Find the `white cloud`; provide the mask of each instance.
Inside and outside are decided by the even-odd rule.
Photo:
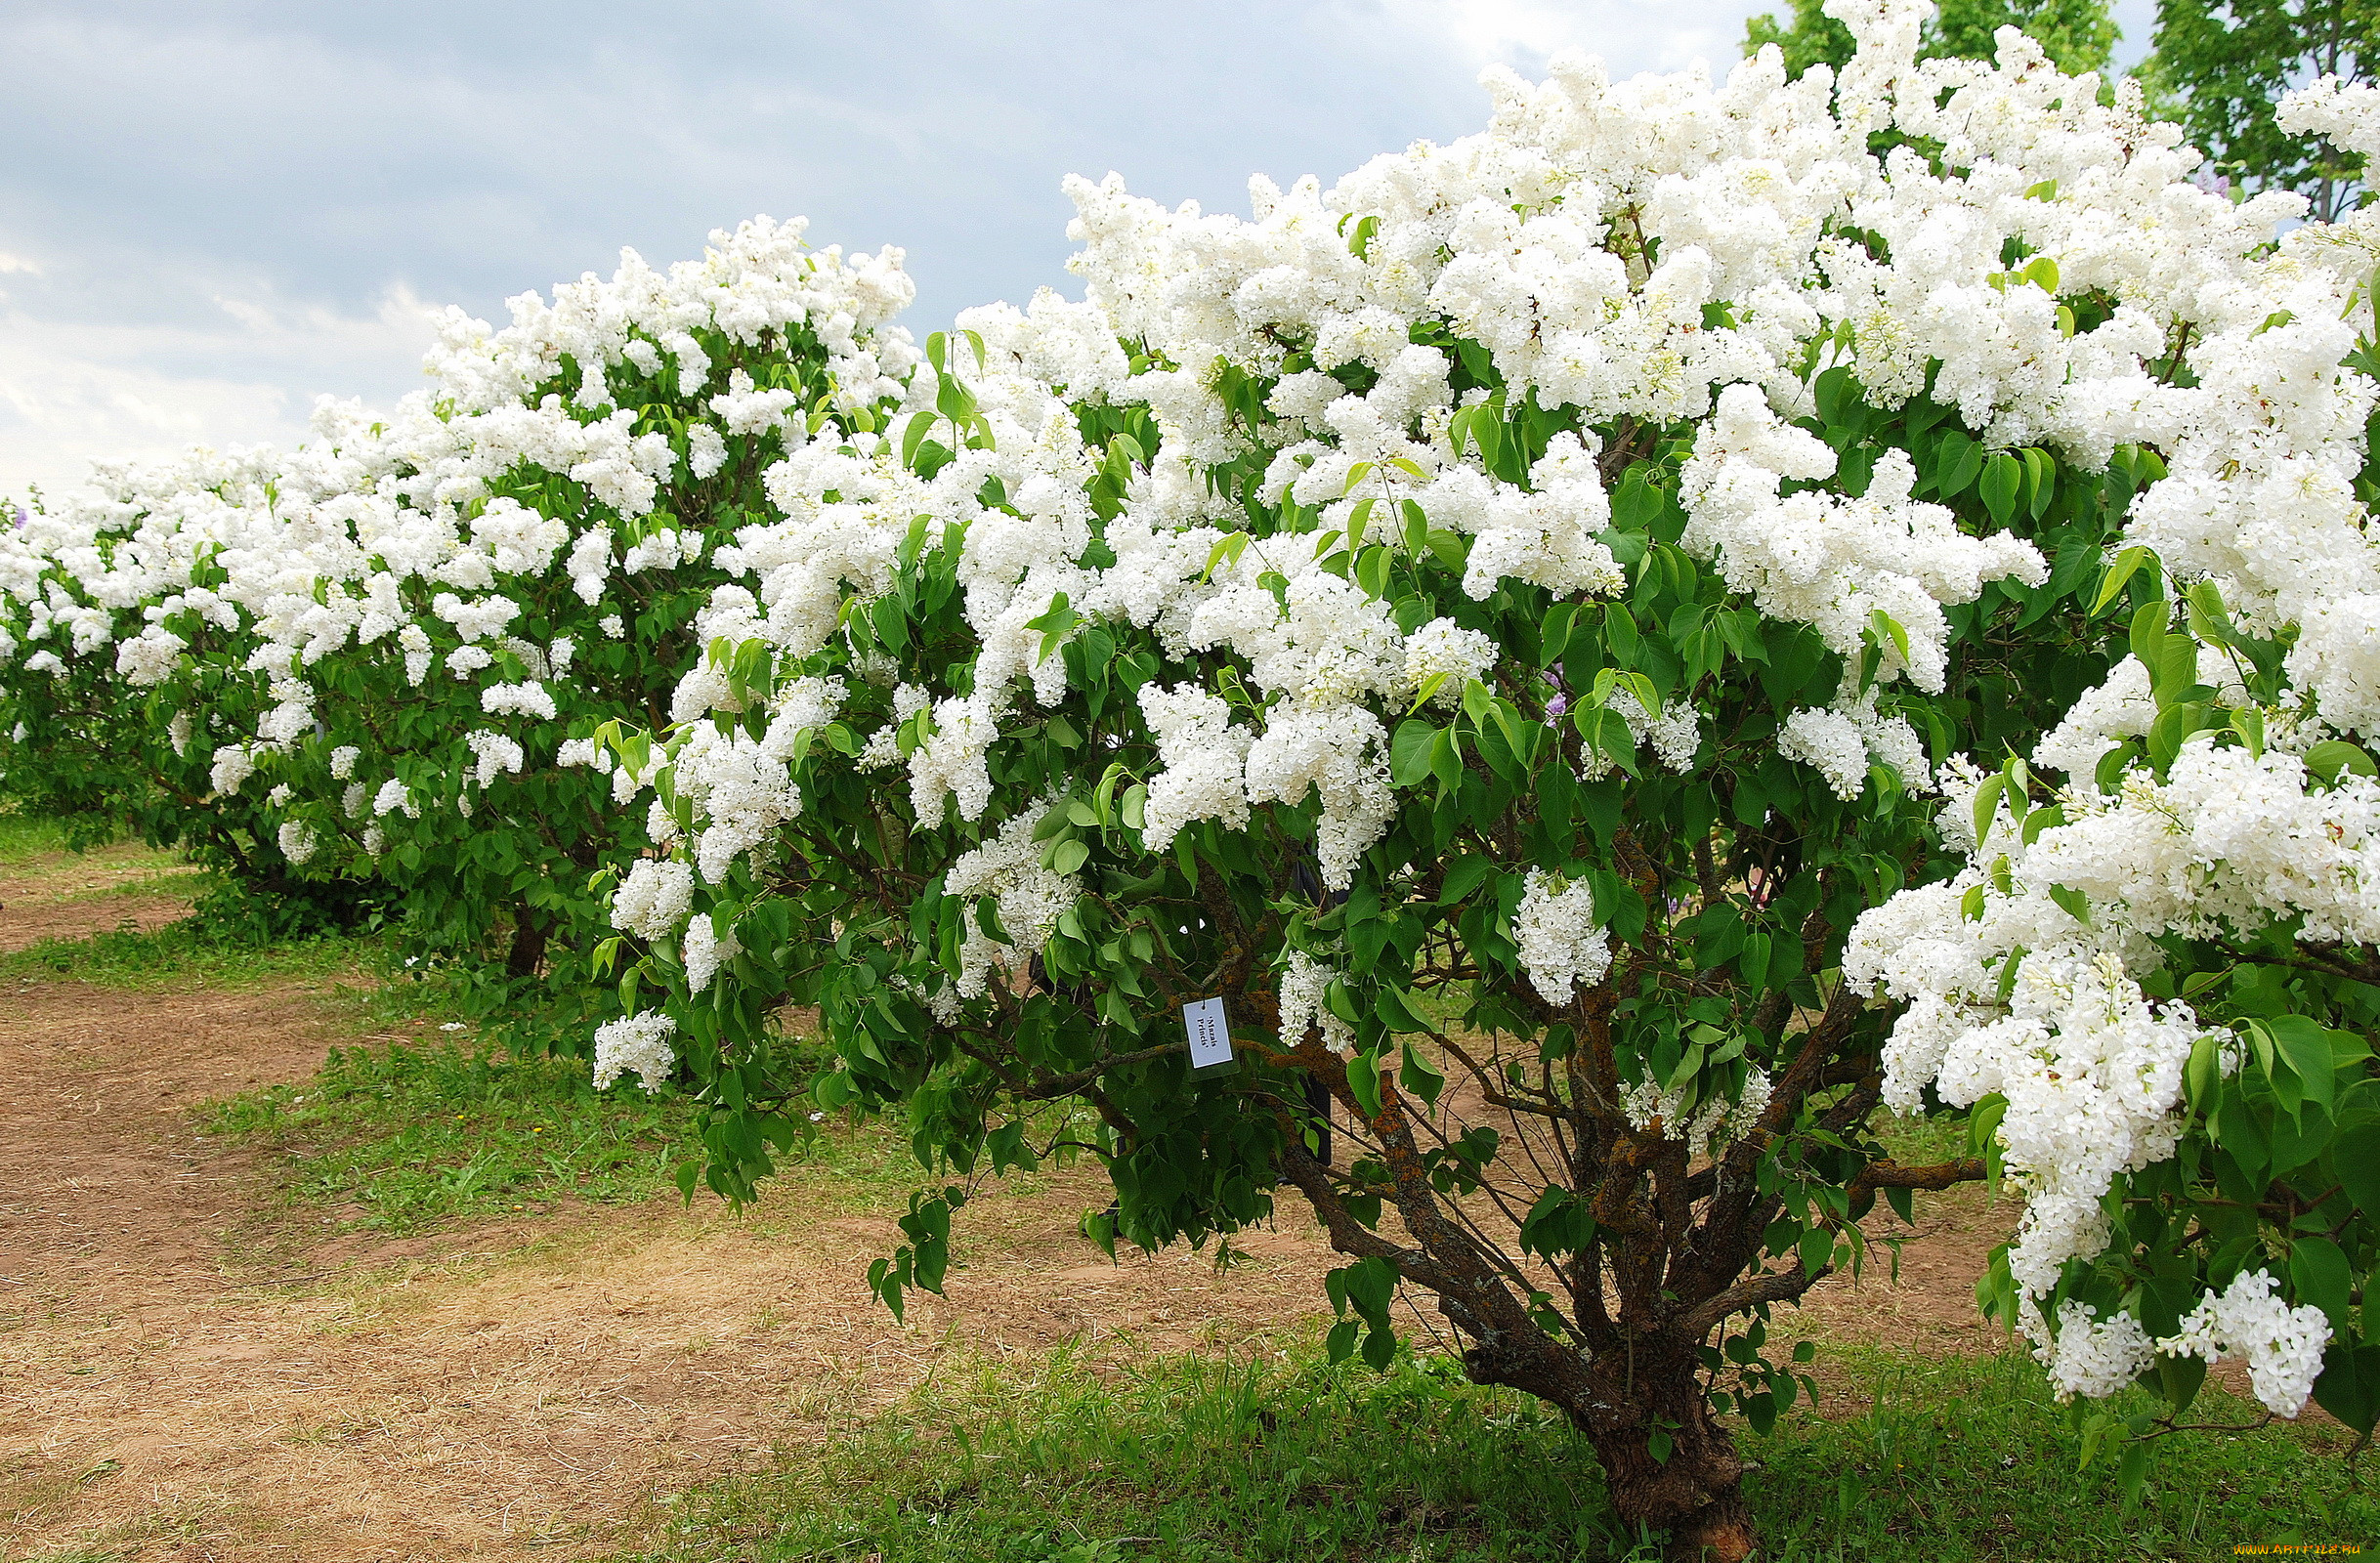
[[[412,293],[500,320],[506,296],[611,265],[623,244],[659,265],[698,253],[707,231],[756,213],[810,216],[814,243],[904,247],[920,291],[914,327],[930,331],[970,304],[1068,285],[1062,175],[1119,170],[1140,194],[1244,212],[1247,175],[1340,177],[1380,151],[1469,134],[1486,118],[1475,75],[1492,62],[1534,74],[1566,48],[1602,54],[1613,75],[1734,62],[1748,14],[1790,11],[1783,0],[1183,0],[1161,8],[1108,0],[881,0],[867,8],[739,4],[660,10],[620,0],[585,0],[560,28],[538,8],[430,0],[408,7],[331,7],[267,0],[231,7],[159,8],[133,0],[15,0],[0,9],[0,58],[11,62],[10,150],[0,172],[0,490],[73,481],[92,459],[161,454],[183,442],[294,441],[316,395],[333,392],[383,404],[413,385],[428,332],[410,317]],[[2152,0],[2118,0],[2130,57],[2146,44]]]
[[[1524,67],[1539,64],[1556,53],[1573,50],[1603,57],[1616,78],[1651,69],[1680,69],[1702,60],[1721,75],[1738,60],[1747,16],[1784,8],[1779,0],[1724,0],[1717,5],[1699,0],[1385,0],[1387,14],[1397,25],[1439,37],[1477,63],[1501,62]]]
[[[0,494],[20,494],[31,484],[53,493],[85,480],[94,462],[162,458],[195,443],[223,447],[263,443],[293,444],[303,440],[315,393],[379,392],[383,401],[414,380],[432,334],[426,310],[408,291],[397,288],[366,316],[342,316],[321,307],[224,299],[225,318],[186,325],[45,320],[16,310],[0,315]]]

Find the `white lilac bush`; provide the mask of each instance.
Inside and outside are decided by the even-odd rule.
[[[519,838],[580,806],[617,825],[535,848],[575,927],[602,893],[613,936],[589,955],[623,1006],[595,1035],[597,1079],[687,1080],[701,1095],[708,1183],[740,1200],[830,1110],[899,1111],[945,1188],[916,1198],[870,1282],[890,1305],[941,1283],[971,1176],[1089,1156],[1116,1189],[1085,1230],[1106,1245],[1228,1237],[1296,1190],[1341,1252],[1331,1351],[1387,1361],[1397,1288],[1430,1297],[1471,1375],[1558,1405],[1597,1450],[1624,1520],[1667,1530],[1679,1556],[1750,1553],[1735,1421],[1763,1431],[1810,1383],[1765,1349],[1768,1313],[1862,1256],[1873,1205],[1988,1178],[2023,1195],[2023,1224],[1978,1290],[2083,1404],[2140,1382],[2162,1399],[2118,1426],[2129,1482],[2218,1359],[2240,1358],[2269,1414],[2380,1420],[2380,1355],[2363,1323],[2380,1212],[2379,894],[2380,569],[2366,534],[2380,217],[2308,226],[2292,194],[2238,202],[2191,182],[2198,158],[2123,85],[2062,75],[2012,29],[1993,63],[1914,59],[1927,8],[1910,0],[1830,0],[1860,51],[1789,83],[1773,48],[1730,73],[1611,80],[1578,57],[1535,86],[1498,71],[1483,133],[1381,158],[1333,187],[1256,183],[1246,221],[1074,183],[1083,298],[972,311],[915,359],[883,317],[904,291],[882,265],[812,275],[841,303],[756,317],[642,275],[524,320],[479,390],[302,453],[304,523],[326,540],[304,603],[235,602],[238,655],[182,650],[195,586],[114,579],[105,544],[46,532],[0,559],[14,698],[104,648],[140,669],[222,668],[222,707],[170,701],[236,799],[265,784],[291,851],[406,868],[408,896],[438,906]],[[661,535],[682,635],[611,648]],[[2380,139],[2369,95],[2316,88],[2284,113],[2359,150]],[[1888,1110],[1965,1121],[1965,1153],[1904,1162]],[[1220,998],[1236,1059],[1193,1069],[1184,1008]],[[358,564],[387,515],[423,564]],[[786,1035],[787,1006],[815,1006],[833,1065]]]
[[[1485,133],[1379,159],[1334,187],[1254,185],[1252,220],[1159,208],[1109,182],[1073,184],[1085,296],[963,316],[884,429],[794,453],[768,480],[781,519],[742,534],[725,590],[655,781],[669,855],[635,865],[613,903],[635,989],[663,993],[599,1036],[598,1075],[690,1073],[706,1094],[710,1182],[742,1198],[819,1107],[904,1108],[921,1157],[961,1173],[1088,1154],[1116,1185],[1092,1236],[1153,1246],[1264,1219],[1285,1183],[1313,1205],[1340,1252],[1333,1350],[1385,1360],[1395,1288],[1431,1292],[1472,1374],[1559,1404],[1599,1451],[1620,1514],[1721,1558],[1752,1547],[1727,1413],[1764,1428],[1807,1383],[1764,1353],[1767,1311],[1860,1256],[1874,1201],[2003,1177],[2026,1196],[2025,1226],[1982,1289],[2072,1394],[2146,1381],[2178,1415],[2210,1361],[2237,1355],[2275,1415],[2321,1403],[2369,1429],[2380,1392],[2359,1307],[2380,1210],[2380,1098],[2363,1036],[2380,1005],[2363,859],[2380,796],[2362,746],[2380,678],[2366,513],[2374,227],[2295,227],[2295,196],[2236,202],[2189,182],[2197,158],[2123,86],[2061,74],[2013,30],[1994,64],[1913,60],[1924,7],[1836,0],[1860,54],[1789,84],[1772,50],[1730,74],[1609,81],[1592,60],[1563,59],[1540,86],[1496,73]],[[875,1288],[939,1287],[961,1183],[916,1200]],[[1908,1165],[1876,1137],[1883,1109],[1969,1113],[1974,1154]],[[1181,1008],[1219,995],[1239,1052],[1234,1070],[1192,1072]],[[839,1061],[813,1082],[773,1027],[784,1003],[816,1004]],[[2362,105],[2319,93],[2298,109],[2365,136]]]
[[[714,238],[704,258],[657,273],[629,253],[616,275],[513,300],[513,324],[498,331],[450,310],[426,368],[432,384],[383,419],[326,401],[302,450],[195,454],[175,465],[111,473],[1,546],[0,646],[19,657],[10,697],[32,715],[6,761],[9,776],[56,771],[52,735],[103,710],[119,786],[209,830],[239,821],[245,849],[281,876],[384,883],[397,899],[412,951],[477,958],[498,935],[493,969],[572,996],[597,992],[583,961],[604,927],[599,872],[649,848],[627,778],[586,740],[601,723],[626,716],[659,727],[702,637],[699,618],[727,575],[715,557],[722,540],[768,510],[761,475],[815,435],[833,443],[900,391],[917,354],[891,318],[913,296],[897,251],[848,260],[802,246],[801,225],[756,221]]]
[[[274,550],[270,519],[249,499],[285,476],[274,451],[198,452],[149,467],[103,469],[58,510],[17,508],[0,537],[0,793],[18,807],[65,819],[84,834],[127,824],[155,845],[180,845],[282,917],[356,909],[362,887],[330,881],[302,882],[277,848],[277,823],[257,789],[241,797],[216,791],[211,751],[217,737],[249,733],[272,703],[271,678],[245,666],[251,642],[239,609],[221,595],[229,576],[223,561]],[[182,647],[171,669],[136,656],[120,668],[116,643],[171,598]],[[179,687],[167,693],[149,681],[171,670]],[[152,657],[163,643],[152,639],[142,651]]]

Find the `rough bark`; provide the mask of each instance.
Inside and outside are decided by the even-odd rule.
[[[514,928],[505,965],[506,977],[519,980],[534,977],[541,968],[549,936],[549,928],[525,908],[516,908]]]

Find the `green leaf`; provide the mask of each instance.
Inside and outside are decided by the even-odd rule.
[[[1349,1318],[1340,1320],[1331,1328],[1326,1336],[1326,1352],[1328,1360],[1334,1366],[1344,1362],[1353,1356],[1361,1334],[1361,1324],[1359,1320]]]
[[[1871,612],[1870,628],[1875,635],[1879,647],[1889,644],[1896,650],[1904,665],[1910,663],[1910,642],[1906,629],[1888,613],[1880,609]]]
[[[2272,1038],[2278,1061],[2286,1066],[2300,1082],[2302,1098],[2322,1108],[2326,1117],[2335,1107],[2334,1080],[2336,1068],[2330,1031],[2303,1015],[2286,1015],[2250,1023],[2264,1030]]]
[[[1446,1077],[1417,1051],[1411,1040],[1403,1042],[1401,1067],[1398,1077],[1405,1086],[1422,1099],[1425,1105],[1433,1108],[1446,1082]]]
[[[1391,739],[1391,780],[1399,786],[1416,787],[1430,775],[1432,749],[1440,731],[1435,725],[1424,720],[1410,719],[1401,723]]]
[[[2153,676],[2162,664],[2161,654],[2170,618],[2170,605],[2161,599],[2144,604],[2136,613],[2130,626],[2129,651]]]
[[[1540,646],[1538,663],[1541,668],[1551,668],[1561,659],[1569,645],[1579,611],[1578,605],[1557,604],[1547,611],[1540,627]]]
[[[2379,774],[2370,755],[2359,746],[2342,739],[2328,739],[2315,745],[2306,752],[2304,759],[2307,769],[2326,782],[2335,783],[2341,775],[2349,773],[2368,778]]]
[[[2057,467],[2055,460],[2048,452],[2037,447],[2026,447],[2022,453],[2025,469],[2026,505],[2032,519],[2037,522],[2044,516],[2055,496]]]
[[[1987,839],[1990,824],[1997,812],[1998,803],[2008,789],[2008,777],[2003,773],[1994,773],[1981,783],[1974,800],[1973,811],[1974,836],[1978,848]]]
[[[1995,1093],[1978,1100],[1970,1117],[1968,1137],[1971,1154],[1982,1156],[1986,1162],[1986,1172],[1993,1183],[1999,1180],[2002,1150],[1997,1132],[2010,1105],[2004,1096]]]
[[[1389,1032],[1403,1034],[1427,1032],[1433,1028],[1414,1012],[1408,995],[1392,983],[1382,983],[1376,992],[1374,1014]]]
[[[1438,730],[1433,739],[1430,755],[1430,769],[1450,794],[1459,788],[1464,768],[1462,753],[1455,731],[1451,727]]]
[[[901,444],[901,460],[904,467],[914,468],[917,448],[936,422],[935,413],[920,411],[912,417],[904,433]]]
[[[2353,1281],[2349,1260],[2337,1243],[2321,1236],[2298,1237],[2292,1243],[2289,1264],[2292,1290],[2296,1304],[2320,1307],[2330,1320],[2335,1338],[2350,1338],[2354,1332],[2351,1291]]]
[[[1979,488],[1982,499],[1995,524],[2005,527],[2013,520],[2023,469],[2018,459],[2005,450],[1991,455],[1985,463]]]
[[[1639,631],[1630,611],[1624,604],[1613,602],[1604,608],[1603,625],[1605,645],[1615,662],[1624,668],[1635,661],[1639,643]]]
[[[1439,899],[1439,905],[1452,906],[1465,901],[1493,870],[1494,866],[1491,860],[1481,855],[1467,854],[1454,861],[1446,871]]]
[[[2138,1504],[2145,1490],[2153,1446],[2144,1440],[2134,1439],[2126,1443],[2118,1461],[2117,1484],[2127,1506]]]
[[[2343,1423],[2360,1433],[2368,1433],[2380,1418],[2380,1346],[2355,1344],[2345,1339],[2335,1339],[2325,1353],[2322,1371],[2314,1387],[2315,1401]]]
[[[2192,1109],[2202,1116],[2210,1115],[2218,1098],[2222,1083],[2220,1042],[2213,1033],[2203,1035],[2193,1043],[2185,1074],[2186,1098]]]
[[[2380,1122],[2366,1122],[2347,1129],[2338,1135],[2334,1147],[2336,1173],[2356,1206],[2369,1219],[2380,1221]]]
[[[1357,1052],[1347,1060],[1346,1073],[1350,1090],[1363,1117],[1367,1119],[1378,1118],[1381,1111],[1379,1083],[1379,1067],[1376,1055],[1368,1052]]]
[[[1747,987],[1757,993],[1767,984],[1771,940],[1767,933],[1756,930],[1745,935],[1742,951],[1738,957],[1738,965],[1742,980]]]
[[[1052,856],[1052,869],[1060,875],[1072,874],[1081,869],[1089,856],[1088,845],[1078,839],[1069,839],[1058,844]]]

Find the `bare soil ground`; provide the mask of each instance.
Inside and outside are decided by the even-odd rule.
[[[74,939],[123,926],[150,930],[189,914],[191,869],[136,843],[118,843],[80,854],[56,854],[0,868],[0,953],[24,949],[45,938]]]
[[[1040,1352],[1063,1341],[1128,1334],[1151,1350],[1232,1339],[1312,1310],[1328,1251],[1304,1231],[1247,1235],[1248,1262],[1218,1277],[1208,1256],[1179,1252],[1109,1262],[1075,1234],[1082,1209],[1106,1198],[1079,1173],[998,1190],[968,1211],[947,1302],[920,1297],[902,1327],[865,1294],[864,1266],[899,1240],[890,1220],[806,1215],[798,1168],[741,1220],[709,1201],[583,1209],[402,1241],[310,1235],[289,1215],[273,1227],[271,1174],[252,1156],[195,1132],[191,1108],[266,1082],[306,1080],[343,1035],[305,988],[124,993],[74,983],[15,983],[0,1002],[0,1556],[331,1560],[585,1555],[606,1550],[640,1501],[726,1470],[903,1394],[951,1353]],[[57,910],[47,926],[62,935],[113,926],[119,903],[86,899],[80,927]]]
[[[823,1216],[795,1167],[743,1219],[707,1200],[572,1209],[396,1242],[327,1234],[276,1201],[269,1167],[194,1130],[190,1109],[239,1089],[308,1078],[344,1035],[307,988],[131,992],[30,982],[0,993],[0,1555],[11,1559],[363,1560],[592,1556],[632,1542],[655,1498],[766,1457],[897,1398],[953,1356],[1036,1352],[1084,1338],[1155,1350],[1225,1344],[1317,1312],[1330,1254],[1300,1214],[1239,1241],[1249,1261],[1218,1276],[1207,1256],[1176,1251],[1111,1264],[1075,1234],[1079,1213],[1107,1197],[1091,1172],[998,1186],[967,1212],[947,1300],[919,1297],[903,1327],[865,1295],[863,1269],[898,1239],[889,1219]],[[2008,1211],[1976,1196],[1920,1230],[1892,1288],[1880,1264],[1863,1283],[1827,1283],[1808,1321],[1822,1332],[1941,1349],[1990,1347],[1968,1288]],[[63,936],[112,927],[128,898],[84,893],[39,902],[0,882],[0,904],[50,908],[44,927]]]

